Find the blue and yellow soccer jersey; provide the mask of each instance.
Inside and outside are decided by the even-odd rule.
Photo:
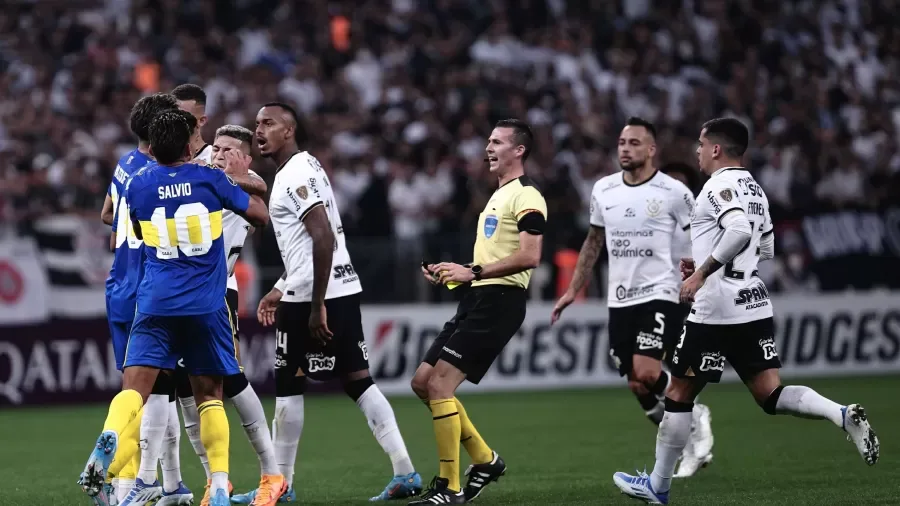
[[[132,176],[126,187],[126,198],[132,220],[139,224],[143,239],[145,255],[143,273],[137,292],[137,312],[146,315],[197,315],[213,313],[225,305],[227,272],[222,233],[222,210],[226,209],[243,214],[249,206],[249,195],[241,189],[222,171],[209,166],[189,163],[173,167],[154,164]]]
[[[130,322],[134,319],[135,309],[135,299],[143,260],[142,241],[135,236],[124,194],[127,178],[154,161],[136,148],[124,155],[117,164],[113,178],[108,190],[108,194],[112,201],[114,214],[112,230],[116,235],[114,258],[106,284],[107,307],[108,319],[113,322]]]

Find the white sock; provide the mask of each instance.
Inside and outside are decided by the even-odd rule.
[[[177,406],[175,401],[168,402],[168,419],[160,464],[162,469],[164,492],[173,492],[178,489],[182,478],[180,468],[180,441],[181,427],[179,419]]]
[[[363,412],[376,439],[390,459],[393,467],[394,476],[403,476],[415,472],[393,412],[391,405],[377,386],[373,384],[357,399],[357,404]]]
[[[677,461],[682,454],[690,436],[692,420],[692,412],[666,412],[659,426],[656,447],[656,461],[650,477],[654,492],[667,492],[670,488]]]
[[[274,475],[281,474],[275,454],[274,446],[264,410],[260,400],[252,386],[248,385],[243,391],[231,399],[238,413],[245,432],[252,446],[256,452],[260,463],[261,474],[268,475]]]
[[[302,434],[304,419],[304,395],[277,397],[275,414],[272,424],[272,432],[276,461],[281,473],[285,478],[289,486],[293,485],[294,467],[300,438]]]
[[[211,474],[210,496],[214,496],[217,492],[220,489],[224,490],[227,495],[228,489],[228,473],[224,472],[216,472]]]
[[[168,423],[169,414],[168,405],[168,395],[151,394],[143,408],[140,430],[140,444],[141,452],[140,467],[137,477],[147,484],[153,484],[157,478],[157,467],[162,449],[163,441]]]
[[[827,419],[843,429],[843,406],[822,396],[812,389],[805,386],[785,386],[782,390],[776,404],[776,412],[789,414],[802,418]]]
[[[118,485],[116,489],[116,496],[120,505],[126,499],[129,493],[135,484],[135,479],[131,478],[119,478]]]
[[[205,471],[207,479],[211,479],[210,469],[205,447],[203,445],[200,438],[199,415],[194,397],[178,398],[181,406],[185,430],[192,445]]]

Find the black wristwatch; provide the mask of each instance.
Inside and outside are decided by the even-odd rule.
[[[482,280],[481,274],[483,269],[482,266],[475,264],[470,267],[472,273],[473,273],[475,282],[476,281],[478,281]]]

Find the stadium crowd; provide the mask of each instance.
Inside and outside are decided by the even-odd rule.
[[[657,123],[658,167],[681,173],[699,191],[695,151],[699,124],[718,115],[737,116],[751,128],[753,141],[746,161],[769,196],[776,220],[834,206],[876,206],[900,198],[900,81],[900,30],[892,15],[900,6],[896,0],[621,0],[616,2],[549,0],[384,0],[380,1],[206,0],[15,0],[0,10],[0,223],[27,235],[34,220],[50,213],[74,213],[96,221],[117,157],[135,145],[126,126],[129,108],[143,94],[193,81],[207,92],[207,140],[222,123],[252,126],[260,104],[278,99],[294,104],[305,120],[305,148],[314,153],[331,173],[348,237],[367,252],[354,257],[369,291],[413,277],[422,258],[467,258],[471,253],[471,229],[495,184],[485,168],[483,150],[492,125],[501,118],[522,117],[533,125],[538,142],[526,168],[545,194],[550,212],[545,259],[559,248],[579,248],[587,223],[587,203],[594,180],[618,169],[615,140],[626,117],[640,116]],[[257,236],[256,259],[280,274],[280,258],[270,230]],[[254,168],[270,180],[276,167],[259,160]],[[400,299],[424,295],[412,286]]]

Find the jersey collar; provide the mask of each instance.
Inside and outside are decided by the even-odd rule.
[[[276,174],[286,166],[290,161],[290,160],[298,154],[302,152],[298,150],[285,160],[276,170]]]
[[[637,187],[645,184],[649,182],[654,179],[659,172],[658,169],[654,169],[654,171],[649,178],[639,183],[635,184],[628,183],[624,177],[625,170],[620,171],[622,175],[622,181],[626,186],[631,187]]]
[[[196,158],[201,154],[202,154],[205,149],[210,146],[208,143],[205,143],[204,146],[199,149],[192,157],[192,158]]]
[[[746,170],[746,167],[735,166],[733,167],[724,167],[719,169],[713,173],[710,177],[716,176],[717,175],[723,172],[731,170]]]

